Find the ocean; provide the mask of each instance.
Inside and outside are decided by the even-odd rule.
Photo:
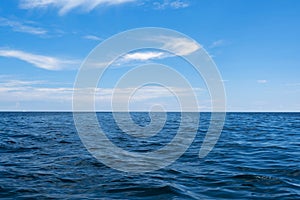
[[[103,164],[90,154],[81,141],[75,127],[72,113],[65,112],[1,112],[0,117],[0,198],[7,199],[261,199],[300,199],[300,113],[227,113],[224,127],[221,135],[213,150],[204,158],[198,157],[200,147],[208,128],[210,113],[200,113],[199,127],[194,141],[183,155],[173,163],[161,169],[145,173],[134,173],[118,171]],[[106,131],[108,137],[115,145],[132,152],[144,152],[151,151],[161,148],[176,135],[180,120],[181,113],[168,113],[166,123],[162,130],[148,142],[146,138],[141,138],[137,141],[132,141],[131,137],[124,135],[113,119],[112,113],[96,113],[100,123]],[[150,119],[148,113],[132,113],[133,120],[143,126],[148,124]]]

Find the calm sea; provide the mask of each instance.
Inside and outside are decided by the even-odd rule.
[[[200,113],[200,125],[195,140],[182,157],[172,164],[157,171],[139,174],[121,172],[110,168],[95,159],[86,149],[79,138],[75,128],[72,113],[21,113],[5,112],[0,114],[0,197],[10,199],[60,199],[64,198],[73,199],[300,199],[300,113],[227,113],[225,125],[218,143],[208,156],[202,159],[198,157],[199,149],[208,127],[210,113]],[[165,137],[162,141],[159,136],[167,135],[170,140],[175,136],[180,120],[180,113],[168,113],[167,121],[160,133],[149,141],[138,141],[133,144],[129,137],[124,136],[114,121],[111,113],[98,113],[98,118],[113,143],[130,151],[141,151],[154,150],[166,144]],[[132,113],[133,120],[142,125],[149,123],[149,117],[147,113]]]

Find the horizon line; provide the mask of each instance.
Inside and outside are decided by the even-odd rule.
[[[64,113],[95,113],[93,112],[100,113],[117,113],[115,112],[122,113],[126,113],[129,111],[112,111],[106,110],[108,111],[103,110],[91,111],[80,111],[62,110],[0,110],[1,113],[8,112],[31,113],[29,112],[43,113],[41,112],[56,113],[54,112],[59,113],[57,112]],[[179,112],[188,113],[225,113],[221,111],[213,111],[215,112],[209,111],[164,111],[166,112],[160,111],[133,110],[128,112],[144,112],[165,113],[181,113]],[[246,111],[225,111],[226,114],[227,113],[300,113],[300,109],[299,111],[250,111],[244,110]]]

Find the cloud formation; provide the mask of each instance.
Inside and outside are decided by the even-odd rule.
[[[99,37],[94,35],[85,35],[83,38],[85,39],[98,41],[102,41],[103,40]]]
[[[55,7],[59,9],[59,15],[63,15],[74,9],[78,8],[82,9],[87,12],[88,12],[94,9],[98,6],[103,5],[117,5],[137,1],[135,0],[87,0],[89,1],[83,0],[21,0],[19,6],[20,8],[25,9],[44,8],[51,7]]]
[[[47,30],[43,29],[42,28],[33,26],[32,23],[28,23],[10,20],[9,19],[0,17],[0,26],[4,26],[9,27],[14,31],[16,32],[20,32],[32,34],[37,35],[45,35],[47,32]]]
[[[159,49],[157,50],[138,52],[129,53],[125,55],[122,57],[123,61],[145,61],[153,59],[160,59],[168,57],[177,56],[175,55],[181,56],[185,56],[193,53],[202,47],[196,42],[187,38],[175,37],[157,36],[159,37],[155,37],[147,39],[148,40],[162,44],[161,45],[161,49],[165,49],[171,52],[165,52]]]
[[[35,54],[30,53],[18,50],[4,49],[0,49],[0,56],[5,57],[15,58],[24,61],[33,65],[36,67],[48,70],[59,70],[73,68],[80,63],[78,62],[80,61],[72,60],[68,60],[60,58]]]
[[[203,47],[193,40],[187,38],[179,37],[174,37],[158,36],[154,37],[145,39],[145,40],[152,41],[159,44],[160,47],[157,49],[149,50],[141,49],[137,51],[133,52],[126,53],[126,54],[116,59],[112,64],[112,66],[120,67],[121,66],[135,66],[151,60],[160,59],[179,56],[186,56],[193,53]],[[94,63],[90,62],[89,66],[93,68],[100,68],[107,67],[112,62],[102,63],[95,61]]]
[[[190,5],[187,1],[177,0],[173,1],[169,0],[165,0],[162,2],[154,2],[153,4],[155,8],[161,10],[169,8],[176,9],[185,8],[190,6]]]
[[[42,107],[38,107],[38,109],[45,110],[53,110],[61,108],[62,105],[65,110],[70,110],[72,107],[72,96],[76,88],[68,87],[52,87],[46,86],[45,81],[15,80],[0,81],[0,99],[3,104],[9,103],[11,105],[18,104],[18,108],[10,107],[13,109],[28,109],[28,107],[21,107],[29,102],[35,102],[46,106]],[[179,110],[179,105],[175,96],[165,88],[158,86],[147,86],[138,89],[133,95],[131,92],[137,88],[92,88],[91,90],[85,89],[82,91],[82,95],[89,96],[91,91],[95,95],[96,109],[110,111],[112,110],[111,104],[112,100],[118,104],[127,102],[130,103],[132,109],[136,110],[145,111],[151,106],[159,104],[164,106],[168,110]],[[185,88],[175,87],[170,88],[179,95],[188,99],[190,95]],[[192,88],[198,98],[205,90],[201,88]],[[49,106],[43,102],[51,102],[51,108],[47,107]],[[117,96],[113,99],[112,99],[113,92],[117,93]],[[0,110],[5,108],[1,104]],[[131,97],[129,102],[128,101],[129,96]],[[78,88],[77,90],[82,90]]]
[[[161,58],[166,54],[163,52],[147,51],[149,52],[138,52],[126,54],[123,58],[124,59],[127,61],[137,60],[140,61],[145,61],[153,59],[157,59]]]
[[[157,40],[163,43],[163,48],[168,49],[173,53],[177,55],[182,56],[188,55],[196,51],[202,47],[199,45],[194,41],[186,38],[174,37],[158,37]]]

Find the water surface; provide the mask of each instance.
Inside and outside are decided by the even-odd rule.
[[[300,199],[300,113],[228,113],[223,131],[217,144],[211,153],[203,159],[198,158],[199,149],[208,126],[210,113],[200,113],[200,126],[194,141],[186,153],[174,163],[163,169],[149,173],[141,174],[136,174],[121,172],[110,168],[97,161],[85,148],[78,137],[73,120],[72,113],[20,113],[6,112],[0,114],[0,198],[41,199],[59,199],[63,198],[78,199],[250,199]],[[174,137],[180,121],[180,113],[168,113],[166,125],[160,133],[149,140],[134,140],[130,137],[123,134],[114,121],[111,113],[98,113],[98,117],[108,136],[115,144],[129,151],[143,152],[160,148]],[[148,125],[150,119],[147,113],[132,113],[133,119],[142,126]]]

